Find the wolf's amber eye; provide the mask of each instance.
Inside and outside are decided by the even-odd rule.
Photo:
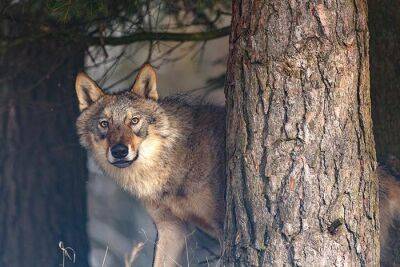
[[[103,128],[108,128],[109,124],[108,121],[104,120],[103,120],[99,122],[99,125]]]
[[[138,124],[139,122],[139,118],[138,117],[134,117],[131,119],[131,123],[134,125]]]

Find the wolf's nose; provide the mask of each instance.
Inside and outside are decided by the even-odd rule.
[[[123,144],[115,144],[111,149],[111,153],[114,158],[120,159],[124,158],[128,155],[129,151],[128,147]]]

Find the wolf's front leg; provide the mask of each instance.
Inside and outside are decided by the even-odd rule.
[[[153,264],[154,267],[158,267],[181,266],[181,258],[186,245],[186,235],[188,234],[188,230],[186,224],[182,221],[176,217],[168,210],[161,208],[153,208],[148,209],[154,221],[158,232]]]
[[[158,238],[156,244],[155,254],[154,259],[154,267],[171,266],[181,266],[181,259],[183,252],[185,248],[185,237],[187,234],[187,229],[185,225],[181,222],[173,221],[167,221],[156,224],[157,229],[158,233]]]

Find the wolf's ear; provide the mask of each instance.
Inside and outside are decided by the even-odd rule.
[[[132,92],[142,97],[151,99],[157,101],[158,97],[158,94],[156,86],[157,81],[156,80],[156,74],[154,70],[151,66],[150,64],[145,64],[140,70],[136,78],[133,86],[132,87],[131,92]]]
[[[82,111],[89,107],[92,104],[98,100],[104,93],[96,83],[97,82],[93,81],[89,76],[82,72],[77,75],[75,86],[76,91],[79,103],[79,107],[80,111]]]

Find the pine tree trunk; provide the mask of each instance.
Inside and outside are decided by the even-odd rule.
[[[87,266],[88,241],[86,231],[86,160],[84,152],[80,149],[74,126],[78,110],[75,100],[74,77],[79,69],[83,68],[83,50],[76,46],[66,46],[64,42],[47,41],[42,43],[32,43],[9,50],[0,59],[0,178],[0,266],[59,266],[62,262],[62,253],[58,246],[60,241],[74,249],[77,258],[74,266]],[[65,258],[65,266],[72,266],[72,262]]]
[[[400,72],[399,68],[400,56],[400,1],[384,0],[369,0],[369,26],[371,34],[371,54],[371,87],[372,109],[372,115],[374,123],[374,131],[377,154],[378,158],[384,160],[389,153],[400,159]]]
[[[225,247],[224,260],[226,265],[260,266],[281,265],[302,266],[375,266],[379,264],[379,253],[377,191],[377,182],[374,172],[376,166],[370,107],[367,13],[366,2],[361,0],[337,2],[333,1],[286,1],[276,0],[262,1],[233,1],[233,16],[226,86],[227,108],[227,211],[225,225]]]

